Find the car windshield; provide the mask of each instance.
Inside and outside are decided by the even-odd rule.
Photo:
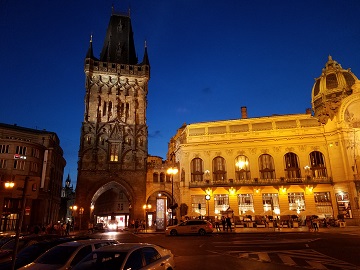
[[[111,270],[120,269],[120,268],[123,263],[125,258],[126,258],[127,252],[105,251],[94,252],[93,253],[89,255],[76,266],[74,270],[82,270],[95,269],[99,270],[102,269]]]
[[[47,252],[36,260],[35,263],[46,264],[59,265],[63,265],[68,261],[71,256],[76,250],[79,246],[56,246]]]

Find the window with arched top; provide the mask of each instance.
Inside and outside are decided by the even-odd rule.
[[[226,179],[226,163],[224,158],[219,156],[214,158],[212,163],[213,175],[213,180],[214,182],[221,181],[225,181]]]
[[[243,155],[239,155],[235,160],[235,174],[236,180],[250,180],[251,178],[250,170],[249,161],[247,157]]]
[[[261,154],[263,155],[259,156],[259,167],[260,179],[274,179],[276,178],[275,174],[275,170],[274,161],[272,156],[268,154]]]
[[[327,172],[325,164],[325,159],[323,154],[319,151],[314,151],[309,154],[310,161],[310,168],[312,176],[312,177],[317,178],[322,178],[327,177]]]
[[[194,158],[191,162],[191,180],[192,182],[199,181],[203,181],[204,170],[203,165],[203,160],[200,158]]]
[[[165,173],[161,172],[160,175],[160,182],[165,182]]]
[[[159,177],[158,173],[153,173],[153,182],[159,182]]]
[[[299,162],[299,158],[298,157],[295,153],[289,152],[284,155],[285,178],[289,179],[300,178],[301,178],[301,174]]]

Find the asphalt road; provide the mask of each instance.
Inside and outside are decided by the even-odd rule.
[[[94,236],[119,240],[123,242],[146,242],[161,245],[171,250],[175,256],[176,270],[200,269],[209,270],[229,269],[264,270],[313,269],[332,270],[360,270],[360,231],[344,232],[339,231],[312,233],[305,232],[271,233],[225,233],[202,236],[182,236],[170,237],[160,233],[146,233],[134,234],[128,231],[123,232],[94,234]]]

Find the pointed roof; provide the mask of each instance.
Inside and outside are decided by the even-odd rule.
[[[90,37],[90,41],[88,50],[86,56],[86,58],[95,59],[96,59],[94,56],[93,52],[92,39],[92,34]]]
[[[143,60],[141,64],[143,65],[147,65],[150,66],[149,57],[148,59],[147,45],[145,40],[144,51],[144,53]]]
[[[121,14],[116,14],[113,12],[110,19],[102,50],[100,56],[100,60],[104,62],[118,63],[123,64],[128,64],[132,65],[137,64],[138,60],[136,54],[135,48],[132,28],[130,16]]]

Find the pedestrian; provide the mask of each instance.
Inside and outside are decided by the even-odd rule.
[[[317,220],[318,219],[313,218],[312,221],[312,226],[315,232],[318,231],[319,231]]]
[[[67,236],[69,236],[70,232],[70,223],[68,222],[66,223],[65,234]]]
[[[229,217],[226,218],[227,232],[229,228],[231,233],[232,231],[232,225],[231,218]]]
[[[222,222],[221,220],[222,224],[223,230],[224,232],[226,228],[226,220],[224,216],[222,216]]]
[[[220,223],[218,219],[219,218],[216,218],[215,225],[215,227],[217,231],[221,231],[220,227]]]
[[[136,219],[134,224],[135,232],[136,234],[138,231],[139,225],[139,221],[140,220]]]

